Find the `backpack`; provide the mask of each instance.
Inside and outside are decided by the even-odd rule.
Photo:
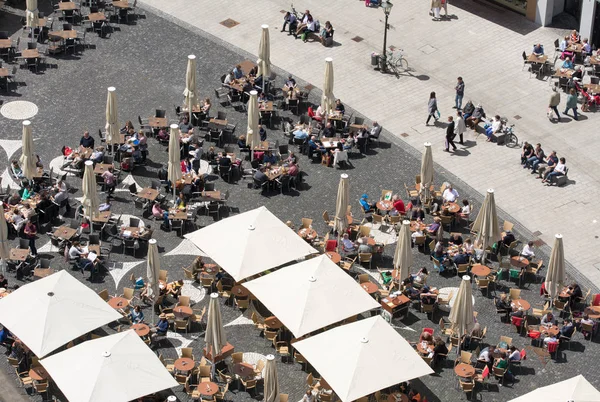
[[[320,32],[320,23],[317,19],[315,22],[315,31],[313,32]]]

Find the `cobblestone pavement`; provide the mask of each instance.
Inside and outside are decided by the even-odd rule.
[[[22,84],[14,96],[1,98],[5,102],[18,99],[34,102],[40,111],[32,120],[36,150],[47,165],[55,159],[63,145],[76,146],[83,130],[88,129],[93,133],[104,126],[104,111],[107,86],[117,87],[120,122],[149,116],[158,108],[166,109],[169,119],[175,118],[173,106],[181,103],[185,80],[186,56],[192,53],[198,55],[198,88],[201,97],[211,96],[214,105],[213,114],[218,110],[226,111],[231,122],[238,124],[237,136],[245,131],[246,115],[219,105],[212,95],[220,76],[234,64],[248,58],[247,54],[147,11],[135,24],[119,26],[110,39],[100,39],[90,34],[87,39],[91,46],[80,55],[50,59],[54,66],[37,74],[20,69],[16,77]],[[314,228],[323,236],[327,228],[320,218],[324,209],[333,212],[338,179],[341,171],[310,162],[305,156],[300,156],[301,167],[307,174],[305,187],[300,191],[262,195],[256,190],[249,189],[243,180],[229,184],[217,177],[212,177],[218,190],[230,192],[231,213],[243,212],[264,205],[283,220],[291,220],[298,226],[302,217],[314,218]],[[419,154],[386,131],[382,143],[361,156],[355,155],[351,160],[353,167],[344,171],[350,175],[350,194],[354,211],[358,210],[358,197],[365,191],[374,199],[385,189],[393,189],[404,196],[403,183],[412,183],[420,165]],[[578,333],[570,350],[562,350],[558,362],[537,354],[528,347],[529,358],[523,365],[516,384],[500,388],[493,379],[489,388],[478,393],[478,399],[489,401],[505,401],[544,385],[581,373],[589,374],[589,362],[598,358],[599,348],[595,342],[586,342]],[[111,255],[111,270],[100,283],[92,283],[79,273],[72,274],[94,290],[108,289],[110,294],[121,294],[123,287],[130,286],[129,276],[145,276],[144,249],[134,256],[116,248]],[[250,311],[243,312],[221,303],[228,339],[239,351],[264,355],[275,352],[250,323]],[[490,297],[474,290],[476,310],[481,324],[488,327],[487,343],[496,344],[501,335],[510,335],[518,348],[530,345],[529,339],[516,334],[513,327],[500,322]],[[170,280],[183,277],[181,268],[189,265],[193,258],[185,248],[183,241],[173,232],[164,232],[155,227],[163,269],[168,269]],[[414,381],[414,386],[422,390],[430,401],[453,401],[465,398],[465,394],[457,390],[458,383],[450,363],[436,374]],[[299,364],[280,362],[278,366],[281,392],[290,394],[290,400],[299,400],[305,390],[306,374]],[[437,327],[437,321],[448,313],[437,311],[432,320],[413,308],[407,318],[392,323],[408,341],[416,341],[423,327]],[[169,334],[169,342],[157,350],[167,358],[176,358],[180,347],[191,346],[199,357],[203,346],[203,331],[196,326],[190,333]],[[151,138],[149,162],[146,166],[137,167],[128,181],[132,179],[142,186],[147,186],[167,159],[166,149]],[[9,159],[19,155],[21,121],[3,119],[0,166],[7,166]],[[460,179],[436,165],[436,183],[451,182],[462,196],[473,200],[476,213],[482,200],[480,195]],[[116,194],[113,212],[124,216],[140,216],[126,189],[122,187]],[[43,233],[37,242],[40,256],[51,258],[54,269],[67,268],[61,257],[50,250],[48,237]],[[206,292],[196,284],[188,283],[185,289],[195,303],[194,309],[207,306]],[[521,295],[535,307],[542,307],[538,283],[524,285]],[[391,268],[394,246],[388,246],[382,255],[376,257],[372,267]],[[433,273],[428,284],[438,287],[458,286],[460,280],[455,277],[446,278]],[[516,233],[523,242],[534,237],[509,215],[501,213],[501,218],[515,222]],[[250,400],[251,396],[233,386],[226,399],[238,401]],[[432,266],[426,255],[414,248],[415,267]],[[80,178],[68,177],[73,197],[80,197]],[[281,130],[274,128],[268,130],[269,140],[283,142]],[[373,281],[379,281],[377,271],[355,267],[353,273],[370,272]],[[199,227],[211,224],[213,217],[199,216],[197,223]],[[586,288],[591,285],[570,268],[569,275],[579,280]],[[181,400],[189,400],[179,386],[171,391]],[[536,252],[547,263],[548,247],[542,246]],[[1,368],[17,383],[11,369],[2,360]],[[588,379],[596,386],[600,386],[599,376],[589,375]],[[24,285],[9,274],[9,285]],[[309,99],[316,103],[321,95],[315,90]],[[499,291],[516,284],[502,281]],[[105,333],[114,333],[116,326],[104,327]],[[276,69],[277,76],[282,77],[286,72]],[[146,225],[155,224],[143,216]],[[147,319],[150,315],[149,308],[144,308]],[[229,213],[223,208],[222,217]]]

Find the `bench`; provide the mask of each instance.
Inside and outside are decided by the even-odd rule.
[[[551,179],[550,184],[551,186],[554,182],[557,186],[562,186],[566,184],[568,179],[568,168],[565,167],[565,173],[561,175],[557,176],[552,176]]]

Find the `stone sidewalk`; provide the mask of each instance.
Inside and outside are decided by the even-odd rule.
[[[307,0],[295,4],[298,13],[307,8],[322,23],[329,19],[336,30],[334,47],[326,48],[317,43],[306,43],[280,32],[283,13],[291,7],[288,1],[264,0],[251,6],[241,0],[231,0],[226,7],[217,2],[196,3],[189,0],[142,0],[143,5],[163,12],[251,54],[257,54],[261,23],[271,26],[271,62],[321,89],[323,80],[324,58],[334,58],[335,82],[334,94],[346,104],[372,120],[377,120],[389,131],[417,150],[421,150],[425,141],[434,143],[434,161],[485,195],[486,188],[495,188],[498,205],[551,247],[555,233],[563,233],[567,260],[596,284],[600,284],[600,264],[596,264],[592,251],[599,241],[596,214],[590,209],[600,193],[599,175],[593,162],[599,141],[593,134],[593,113],[587,113],[579,122],[566,117],[559,123],[552,123],[545,117],[550,88],[547,80],[533,79],[523,67],[522,51],[530,52],[533,43],[542,42],[552,58],[553,42],[564,32],[536,26],[517,14],[485,2],[455,0],[449,7],[450,20],[435,22],[428,15],[428,2],[395,1],[389,20],[388,44],[403,49],[412,71],[397,78],[374,71],[370,64],[370,53],[381,51],[383,35],[383,13],[381,9],[366,8],[361,0],[330,0],[326,2]],[[567,159],[570,183],[562,188],[544,186],[518,164],[521,151],[485,142],[485,136],[467,135],[467,142],[456,154],[442,152],[445,131],[442,125],[425,127],[429,92],[436,91],[443,120],[453,112],[455,78],[460,74],[466,82],[466,98],[483,105],[488,115],[498,114],[508,117],[521,141],[541,142],[545,151],[555,150]],[[220,23],[229,19],[239,23],[229,28]]]

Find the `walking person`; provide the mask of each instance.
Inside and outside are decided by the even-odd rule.
[[[433,12],[434,20],[439,21],[440,19],[440,14],[441,0],[432,0],[431,3],[431,9]]]
[[[453,141],[453,140],[456,136],[455,131],[455,123],[452,116],[448,116],[448,121],[446,129],[446,134],[445,151],[449,153],[449,148],[451,144],[453,148],[455,152],[457,148]]]
[[[549,106],[548,106],[556,115],[558,120],[560,121],[560,115],[557,107],[560,103],[560,94],[555,87],[554,89],[553,87],[552,92],[549,101]],[[552,115],[550,110],[548,112],[548,117],[552,120],[553,120]]]
[[[444,17],[448,18],[447,4],[448,6],[448,0],[441,0],[441,4],[443,9],[444,9]]]
[[[464,145],[463,135],[466,131],[466,125],[461,111],[457,111],[456,128],[455,133],[459,136],[460,142],[459,140],[459,144]]]
[[[573,111],[574,120],[578,121],[577,104],[577,96],[576,91],[574,88],[570,88],[569,94],[567,98],[566,107],[564,112],[565,116],[569,110],[570,109],[574,110]]]
[[[426,126],[429,125],[429,120],[433,117],[437,123],[438,120],[438,116],[437,118],[436,114],[438,112],[436,95],[435,92],[430,92],[430,97],[428,103],[428,114],[429,114],[426,122]]]
[[[460,110],[461,110],[463,95],[464,97],[464,89],[465,85],[463,80],[461,76],[457,78],[457,83],[455,87],[456,94],[455,99],[455,105],[453,108]]]
[[[25,234],[29,240],[29,246],[31,254],[32,257],[36,257],[37,253],[37,249],[35,243],[37,233],[37,229],[35,225],[29,220],[26,225],[24,229]]]

